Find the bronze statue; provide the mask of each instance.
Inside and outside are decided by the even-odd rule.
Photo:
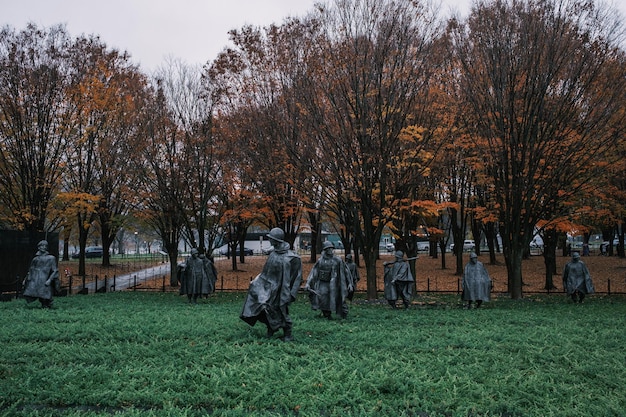
[[[574,302],[582,303],[586,294],[591,294],[595,292],[588,268],[580,259],[580,255],[577,251],[572,254],[572,260],[565,265],[563,273],[563,288],[571,297]]]
[[[347,254],[345,257],[345,261],[349,271],[350,270],[353,287],[351,292],[349,292],[347,298],[352,301],[357,284],[360,279],[359,271],[356,264],[353,260],[352,254]]]
[[[267,326],[267,337],[271,338],[279,329],[283,329],[283,341],[293,341],[292,329],[293,324],[289,315],[288,306],[295,300],[302,278],[302,267],[301,258],[290,248],[290,244],[284,240],[284,231],[279,228],[273,228],[267,235],[273,248],[261,272],[250,284],[246,299],[244,303],[240,318],[253,327],[259,321]]]
[[[487,271],[482,262],[477,260],[477,254],[473,252],[469,256],[469,263],[465,266],[462,281],[462,300],[467,301],[465,308],[469,309],[472,306],[472,302],[475,302],[475,307],[479,308],[483,302],[488,302],[490,299],[490,293],[492,285],[492,282]]]
[[[185,263],[183,268],[181,268],[182,276],[179,278],[181,282],[180,295],[187,295],[189,303],[197,304],[198,297],[203,296],[207,296],[214,291],[215,276],[216,272],[212,264],[207,258],[200,258],[198,248],[191,249],[191,257]]]
[[[54,291],[60,291],[59,273],[56,258],[52,255],[48,253],[48,243],[45,239],[38,243],[38,250],[32,261],[27,275],[23,283],[24,288],[23,296],[29,303],[39,299],[42,308],[52,308]]]
[[[384,263],[384,293],[386,299],[393,309],[397,308],[396,303],[399,295],[402,299],[405,310],[409,307],[413,292],[414,279],[410,270],[409,265],[405,259],[403,251],[395,251],[395,262]]]
[[[321,310],[323,316],[331,320],[333,312],[342,318],[346,318],[348,313],[348,307],[346,300],[349,294],[354,288],[352,280],[352,276],[345,262],[333,253],[334,247],[333,243],[329,241],[325,241],[322,248],[323,253],[312,269],[307,279],[305,290],[309,292],[312,310]]]
[[[214,293],[216,289],[217,271],[212,258],[207,257],[205,254],[200,254],[199,257],[204,263],[205,270],[209,279],[209,294]]]

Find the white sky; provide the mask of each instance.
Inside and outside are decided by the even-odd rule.
[[[228,44],[228,31],[248,24],[265,26],[274,23],[280,24],[287,16],[302,16],[312,9],[317,0],[0,0],[0,26],[8,25],[19,31],[25,28],[27,22],[33,22],[42,27],[49,27],[56,24],[65,24],[70,35],[74,36],[96,34],[109,47],[130,53],[133,61],[141,66],[143,71],[150,73],[163,63],[167,57],[177,58],[189,64],[201,65],[216,58],[217,54]],[[457,9],[463,14],[467,13],[471,0],[443,0],[442,13],[449,14],[450,9]],[[626,0],[616,0],[617,4],[626,15]]]

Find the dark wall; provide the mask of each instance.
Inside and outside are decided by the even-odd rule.
[[[48,251],[58,259],[59,233],[31,232],[4,230],[0,230],[0,292],[12,292],[16,291],[19,276],[20,285],[29,269],[30,263],[37,251],[37,244],[42,240],[48,240]]]

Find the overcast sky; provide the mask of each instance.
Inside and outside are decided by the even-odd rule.
[[[166,57],[178,58],[190,64],[202,64],[216,58],[217,54],[228,44],[228,31],[248,24],[264,26],[273,23],[281,23],[287,16],[302,16],[312,9],[317,0],[0,0],[0,22],[2,26],[9,25],[21,31],[29,21],[41,27],[49,27],[55,24],[65,24],[69,33],[74,37],[83,34],[97,34],[109,47],[130,53],[134,62],[140,64],[144,71],[151,72],[164,62]],[[471,0],[457,0],[463,5]]]
[[[217,54],[228,44],[228,31],[249,24],[262,26],[282,22],[287,16],[302,16],[312,9],[317,0],[0,0],[0,24],[10,26],[18,30],[23,30],[28,22],[33,22],[42,28],[57,24],[65,24],[69,33],[74,37],[84,34],[97,34],[107,46],[130,53],[133,61],[141,66],[142,70],[149,73],[156,69],[168,57],[180,59],[187,63],[201,65],[216,58]],[[471,0],[443,0],[443,12],[448,14],[451,8],[457,9],[463,14],[467,13]],[[626,0],[615,0],[626,11]]]

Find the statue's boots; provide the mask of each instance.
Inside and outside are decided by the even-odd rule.
[[[284,335],[282,339],[285,342],[289,342],[294,340],[292,333],[292,326],[290,325],[288,325],[284,327],[283,332],[284,330]]]
[[[272,338],[275,333],[275,332],[272,328],[268,326],[267,328],[267,332],[266,337],[268,338]]]

